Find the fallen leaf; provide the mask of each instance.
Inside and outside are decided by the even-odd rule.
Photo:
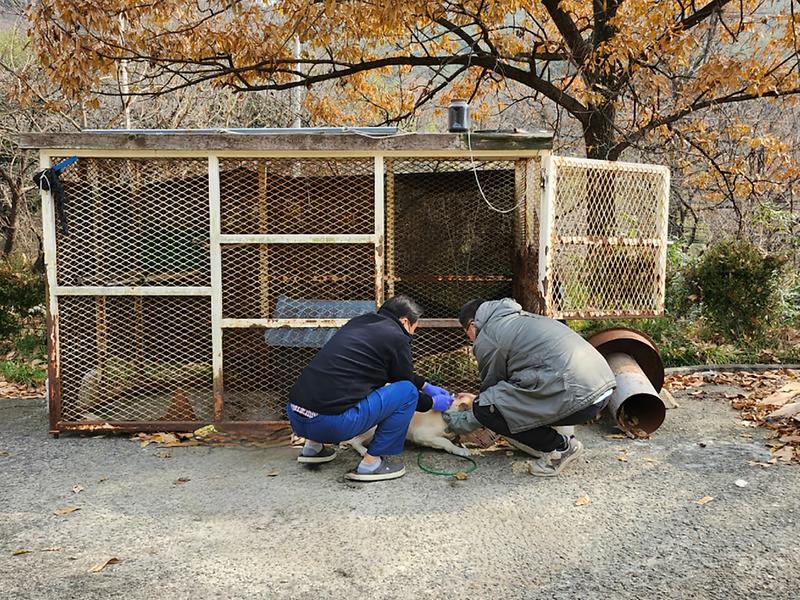
[[[104,482],[108,480],[108,477],[105,477],[105,476],[98,479],[98,483],[100,483]]]
[[[190,481],[192,479],[185,477],[179,477],[179,478],[175,480],[174,484],[177,485],[181,485]]]
[[[737,487],[743,488],[748,486],[748,482],[745,480],[741,479],[737,479],[734,483]]]
[[[590,502],[590,498],[585,495],[580,497],[575,501],[575,506],[582,506],[586,505]]]
[[[772,458],[780,460],[787,463],[791,462],[794,457],[794,449],[790,446],[784,446],[772,452]]]
[[[47,547],[49,548],[44,548],[40,551],[43,552],[52,552],[64,550],[63,549],[62,547]]]
[[[748,461],[749,465],[752,466],[757,466],[765,468],[772,466],[770,463],[763,462],[757,461]]]
[[[774,406],[782,406],[800,395],[800,381],[794,381],[785,385],[775,392],[758,401],[758,405],[763,406],[767,405]]]
[[[456,473],[455,472],[454,477],[455,479],[463,481],[468,479],[468,475],[464,472],[460,471]]]
[[[611,434],[604,436],[608,439],[627,439],[627,436],[623,434],[619,434],[615,433],[616,434]]]
[[[642,459],[644,462],[653,463],[659,462],[657,460],[652,458],[647,457]]]
[[[704,505],[712,501],[714,498],[710,496],[705,496],[695,502],[700,505]]]
[[[781,442],[783,442],[786,444],[791,444],[800,443],[800,435],[796,434],[789,435],[784,435],[779,438]]]
[[[280,474],[280,470],[278,469],[273,469],[273,470],[267,473],[267,477],[274,477],[279,475]]]
[[[623,462],[627,462],[627,457],[623,455],[620,455],[616,457],[617,460]]]
[[[0,450],[0,456],[9,456],[9,452],[5,450]]]
[[[88,571],[90,573],[94,573],[98,572],[102,570],[109,565],[117,564],[121,561],[117,558],[113,557],[106,560],[91,567]]]
[[[17,556],[26,554],[34,552],[32,551],[34,550],[24,549],[19,549],[12,552],[12,556]]]
[[[767,418],[772,419],[788,417],[794,417],[800,413],[800,402],[795,402],[787,404],[775,411],[767,415]]]
[[[193,433],[195,437],[202,437],[218,432],[213,424],[209,424],[194,431]]]
[[[79,484],[77,484],[72,488],[72,492],[77,494],[84,490],[85,488]]]
[[[62,516],[80,510],[80,507],[70,506],[69,506],[54,510],[54,514],[58,516]]]
[[[171,452],[167,450],[160,450],[154,453],[155,457],[163,459],[171,458]]]

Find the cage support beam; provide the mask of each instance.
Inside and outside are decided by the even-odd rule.
[[[222,417],[224,404],[223,388],[223,362],[222,301],[222,269],[220,233],[221,227],[220,198],[219,163],[218,157],[211,154],[208,158],[208,165],[210,236],[211,313],[212,335],[212,363],[214,407],[214,421],[220,421]]]

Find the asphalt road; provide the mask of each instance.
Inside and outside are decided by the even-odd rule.
[[[47,433],[44,403],[41,399],[0,401],[0,598],[64,599],[185,597],[200,598],[492,598],[622,599],[633,598],[797,599],[800,586],[800,466],[751,466],[769,459],[765,430],[747,427],[724,400],[701,399],[678,392],[679,409],[669,411],[664,426],[649,440],[612,439],[609,422],[577,429],[588,451],[558,479],[540,479],[521,472],[522,455],[499,452],[477,458],[479,468],[464,481],[428,475],[416,466],[416,449],[408,447],[403,456],[409,473],[400,480],[368,484],[345,483],[341,475],[358,461],[354,452],[345,450],[334,462],[312,470],[295,462],[296,450],[231,447],[145,448],[123,436],[50,438]],[[464,467],[460,459],[429,450],[424,461],[440,468]],[[89,571],[112,557],[120,561],[95,572]],[[58,517],[53,512],[68,506],[81,509]],[[714,499],[702,505],[696,501],[708,495]],[[585,495],[589,503],[575,505]]]

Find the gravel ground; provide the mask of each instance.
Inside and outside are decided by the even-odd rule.
[[[336,461],[313,470],[295,463],[296,450],[229,447],[144,448],[124,437],[48,437],[43,400],[0,400],[0,598],[147,598],[177,596],[199,598],[415,598],[555,598],[560,599],[693,598],[712,599],[796,598],[800,577],[800,467],[777,465],[765,468],[748,464],[769,459],[765,430],[746,427],[725,401],[702,399],[678,392],[679,409],[669,411],[666,422],[650,441],[612,439],[608,422],[577,429],[587,448],[584,458],[557,479],[537,479],[514,468],[523,455],[500,452],[477,458],[479,469],[465,481],[425,474],[415,465],[416,449],[408,448],[403,456],[409,473],[401,480],[369,484],[345,484],[341,474],[356,463],[356,454],[345,450]],[[424,458],[431,466],[454,468],[465,465],[459,459],[431,451]],[[120,560],[93,574],[89,568],[113,557]],[[81,510],[57,517],[54,510],[70,505]],[[720,396],[731,388],[705,386]],[[703,506],[695,501],[707,495],[714,499]],[[589,504],[575,506],[581,496],[588,496]]]

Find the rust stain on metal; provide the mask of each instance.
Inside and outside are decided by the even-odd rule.
[[[58,431],[58,424],[61,414],[61,378],[59,358],[60,356],[60,350],[58,336],[58,327],[59,319],[57,315],[47,315],[46,325],[48,337],[48,396],[49,418],[49,427],[50,431]]]
[[[606,356],[617,352],[627,354],[633,358],[645,374],[657,392],[661,391],[664,381],[664,369],[660,354],[654,341],[646,333],[630,328],[618,327],[597,332],[588,340],[600,353]]]

